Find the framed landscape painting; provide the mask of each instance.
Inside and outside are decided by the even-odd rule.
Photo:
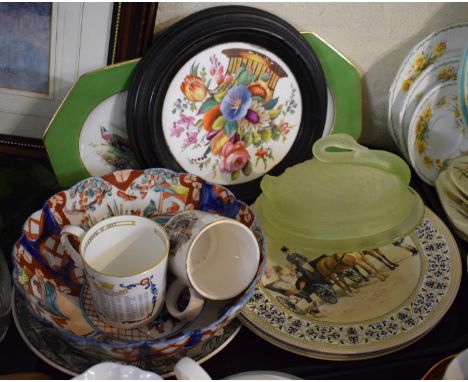
[[[113,3],[0,3],[0,78],[0,134],[37,138],[41,137],[49,122],[51,117],[77,78],[83,73],[106,65],[112,19]]]
[[[141,56],[152,41],[154,26],[158,3],[0,3],[0,75],[0,157],[10,156],[31,157],[47,160],[47,155],[41,138],[51,119],[77,79],[85,73],[113,64]]]
[[[4,91],[33,93],[45,95],[49,94],[49,77],[52,7],[52,3],[1,3],[0,8],[0,51],[5,53],[0,56],[0,88]]]

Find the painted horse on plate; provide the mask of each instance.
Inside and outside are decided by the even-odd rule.
[[[315,263],[315,267],[323,276],[327,281],[332,281],[342,289],[344,290],[346,294],[351,296],[357,291],[346,282],[345,277],[346,271],[350,268],[359,266],[365,270],[370,274],[376,277],[382,281],[386,279],[387,275],[379,271],[375,267],[370,261],[366,259],[366,255],[360,252],[351,252],[347,253],[338,253],[331,255],[324,255],[318,258]]]

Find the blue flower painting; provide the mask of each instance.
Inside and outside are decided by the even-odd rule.
[[[0,88],[11,89],[45,94],[49,93],[49,73],[52,3],[0,3]]]
[[[237,120],[243,118],[247,114],[249,107],[251,103],[251,95],[247,87],[243,85],[239,85],[231,88],[221,103],[220,109],[223,115],[226,120],[231,121]]]

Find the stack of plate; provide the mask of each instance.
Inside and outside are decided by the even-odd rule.
[[[465,85],[466,77],[459,66],[466,67],[466,53],[464,65],[462,57],[468,40],[468,23],[450,26],[432,34],[416,45],[403,62],[390,88],[388,112],[388,127],[393,139],[422,180],[433,186],[439,173],[447,164],[449,160],[457,157],[468,150],[468,112],[465,113],[465,124],[462,116],[466,107]]]
[[[242,322],[253,331],[267,341],[289,351],[314,358],[333,360],[352,360],[378,357],[398,350],[416,341],[430,331],[446,313],[456,296],[460,283],[462,268],[457,246],[449,230],[434,213],[426,208],[426,214],[420,226],[402,240],[375,250],[319,257],[310,262],[298,248],[285,247],[283,243],[267,236],[266,241],[267,257],[267,269],[252,297],[242,311]],[[331,282],[326,269],[334,269],[338,282]]]
[[[460,237],[468,242],[468,155],[464,155],[450,162],[446,170],[440,173],[436,181],[436,188],[443,207],[452,224]]]

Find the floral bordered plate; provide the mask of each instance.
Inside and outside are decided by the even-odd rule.
[[[423,222],[413,233],[402,240],[376,250],[366,252],[325,256],[310,261],[300,253],[300,249],[287,248],[267,237],[267,270],[252,297],[242,311],[243,322],[266,340],[292,351],[308,356],[326,359],[357,359],[374,357],[392,352],[415,341],[434,327],[450,307],[459,288],[461,277],[461,261],[457,246],[449,230],[433,212],[427,209]],[[326,269],[340,269],[336,276],[339,283],[331,283]]]
[[[405,102],[400,112],[399,122],[400,126],[400,139],[403,145],[401,148],[404,154],[408,156],[407,140],[409,127],[414,113],[418,105],[425,95],[438,85],[450,81],[457,81],[460,60],[460,56],[454,56],[452,57],[448,57],[433,65],[428,68],[417,78],[409,91]]]
[[[433,186],[441,170],[445,168],[450,160],[459,156],[468,150],[468,128],[465,128],[461,120],[457,94],[457,82],[449,82],[436,86],[421,100],[411,120],[408,132],[408,152],[411,165],[422,180]]]
[[[467,43],[462,60],[460,65],[459,78],[459,93],[458,91],[460,108],[462,113],[462,117],[466,127],[468,127],[468,43]]]
[[[86,177],[93,176],[100,176],[120,169],[139,168],[128,140],[126,125],[126,103],[128,83],[139,60],[134,60],[109,66],[88,73],[79,78],[62,103],[53,117],[43,137],[44,143],[52,166],[59,182],[62,187],[67,187]]]
[[[327,87],[320,64],[309,44],[300,33],[282,19],[261,10],[240,6],[213,7],[190,16],[171,26],[179,32],[167,31],[163,39],[144,56],[130,87],[127,114],[129,136],[144,159],[142,166],[152,166],[156,163],[162,167],[194,173],[209,181],[225,185],[241,199],[250,200],[258,196],[260,178],[265,172],[280,173],[287,167],[311,157],[311,144],[322,135],[327,109]]]
[[[399,115],[406,99],[407,94],[418,77],[422,74],[424,70],[437,62],[442,58],[452,55],[461,55],[466,42],[466,37],[468,33],[468,23],[461,23],[448,26],[428,36],[414,47],[405,59],[399,69],[394,79],[390,88],[387,120],[388,128],[391,135],[397,146],[401,148],[403,144],[400,139],[400,135]]]
[[[82,373],[90,367],[101,362],[108,361],[108,358],[90,351],[82,351],[75,348],[49,328],[34,319],[28,310],[20,295],[13,295],[13,319],[20,335],[32,352],[48,364],[64,373],[75,376]],[[238,320],[234,320],[212,336],[207,343],[197,346],[178,355],[164,358],[158,358],[130,363],[132,365],[147,370],[159,373],[162,377],[167,378],[174,375],[174,366],[180,358],[187,356],[200,363],[205,362],[226,347],[235,337],[242,327]]]

